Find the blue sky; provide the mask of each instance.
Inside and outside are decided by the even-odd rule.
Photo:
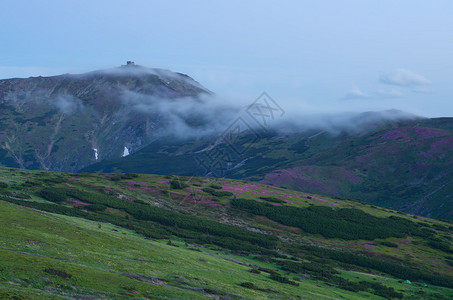
[[[150,1],[95,1],[0,0],[0,78],[77,73],[122,65],[127,59],[148,67],[164,68],[188,74],[209,89],[233,101],[249,104],[265,90],[287,111],[295,110],[309,112],[325,111],[329,112],[377,110],[395,108],[426,116],[453,116],[453,1],[333,1]]]

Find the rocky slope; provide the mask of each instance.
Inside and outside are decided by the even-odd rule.
[[[199,95],[209,92],[192,79],[186,75],[158,69],[150,69],[134,65],[127,65],[115,69],[98,71],[77,75],[64,75],[48,77],[33,77],[25,79],[20,78],[0,80],[0,163],[5,166],[60,171],[75,171],[101,160],[120,157],[134,152],[148,144],[163,132],[168,121],[158,106],[161,101],[174,101],[191,97],[196,100]]]

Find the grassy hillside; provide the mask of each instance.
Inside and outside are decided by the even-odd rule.
[[[13,299],[64,298],[88,299],[102,297],[106,298],[251,299],[279,298],[326,299],[393,299],[448,299],[453,296],[453,226],[449,223],[404,214],[359,202],[319,196],[244,181],[211,178],[124,174],[78,174],[42,172],[0,168],[0,224],[4,229],[0,234],[0,297]]]
[[[243,134],[229,144],[217,136],[200,140],[179,142],[167,140],[158,141],[127,157],[115,160],[106,160],[88,167],[83,171],[92,172],[130,172],[187,175],[205,175],[250,180],[290,189],[345,198],[360,199],[377,205],[391,208],[410,213],[441,219],[453,219],[453,154],[453,118],[439,118],[386,123],[372,128],[365,132],[359,130],[354,134],[339,133],[335,135],[319,130],[286,135],[273,132],[260,132],[259,137]]]

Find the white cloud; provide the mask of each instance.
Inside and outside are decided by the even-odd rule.
[[[355,87],[349,91],[342,99],[344,100],[348,100],[365,99],[369,99],[370,97],[361,91],[359,88]]]
[[[394,98],[401,98],[405,97],[405,95],[399,91],[394,89],[393,89],[389,91],[383,90],[379,90],[377,93],[380,97],[389,99]]]
[[[68,94],[64,94],[62,95],[58,95],[55,100],[55,106],[62,112],[66,114],[71,114],[80,111],[84,109],[84,107],[80,99]]]
[[[390,75],[382,75],[379,79],[380,82],[384,84],[394,85],[401,86],[414,86],[427,85],[431,83],[430,81],[421,75],[412,72],[404,69],[399,69],[394,73]]]

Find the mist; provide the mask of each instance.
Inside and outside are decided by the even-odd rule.
[[[52,101],[55,106],[63,113],[67,115],[69,115],[83,110],[84,108],[83,104],[82,104],[81,100],[69,94],[62,94],[64,95],[59,95]]]
[[[159,136],[170,136],[180,139],[198,139],[208,136],[218,136],[235,126],[236,133],[241,133],[248,130],[257,131],[272,131],[284,134],[302,133],[315,130],[328,132],[335,135],[342,133],[361,134],[373,129],[386,122],[394,122],[422,118],[417,115],[394,109],[375,111],[362,111],[358,110],[346,111],[334,111],[330,108],[323,110],[294,105],[287,106],[284,101],[279,103],[274,100],[265,93],[261,96],[248,103],[244,99],[227,97],[213,94],[202,93],[197,97],[188,97],[171,99],[124,90],[120,100],[135,113],[142,113],[151,115],[165,123],[165,128],[158,133]]]

